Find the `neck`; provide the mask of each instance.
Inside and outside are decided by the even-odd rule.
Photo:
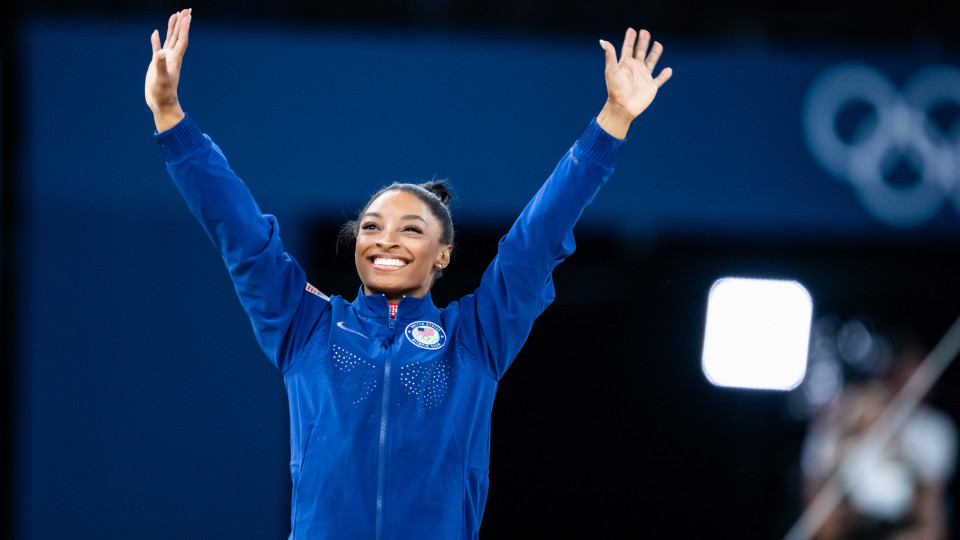
[[[429,290],[424,291],[424,294],[411,294],[407,295],[398,293],[395,295],[391,293],[382,292],[372,289],[365,284],[364,283],[362,290],[364,295],[373,295],[382,294],[390,304],[398,304],[404,297],[409,296],[417,298],[424,298],[429,292]]]

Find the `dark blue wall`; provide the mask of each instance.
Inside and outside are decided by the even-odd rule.
[[[20,334],[16,378],[17,399],[15,512],[17,538],[277,538],[286,533],[289,505],[286,401],[280,378],[261,355],[218,256],[179,200],[152,139],[153,121],[142,99],[143,78],[150,55],[149,34],[160,20],[105,23],[89,19],[34,19],[24,26],[20,46],[23,56],[18,297]],[[307,265],[311,281],[323,288],[324,276],[311,273],[315,223],[346,220],[377,187],[394,180],[448,177],[459,190],[458,223],[464,228],[500,234],[604,102],[603,58],[597,37],[619,42],[619,36],[432,33],[355,28],[230,26],[196,16],[179,93],[185,108],[222,148],[265,211],[279,216],[287,248]],[[663,62],[676,72],[651,109],[635,122],[615,177],[584,216],[583,230],[628,249],[668,236],[776,241],[875,240],[891,235],[941,241],[960,237],[960,221],[950,203],[931,221],[907,231],[886,226],[866,212],[849,186],[825,173],[810,156],[801,129],[801,106],[814,78],[837,62],[867,62],[900,84],[925,65],[954,62],[930,49],[913,51],[795,46],[746,47],[727,43],[668,42]],[[695,346],[670,360],[690,377],[699,377]],[[708,283],[686,295],[705,295]],[[567,287],[585,287],[571,275]]]

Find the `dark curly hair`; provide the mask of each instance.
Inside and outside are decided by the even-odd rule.
[[[363,216],[371,204],[379,197],[389,191],[403,191],[415,195],[428,206],[432,214],[441,223],[441,245],[454,245],[454,231],[450,206],[452,197],[449,185],[446,180],[431,180],[419,184],[395,182],[382,188],[373,195],[358,214],[358,216]],[[359,232],[360,221],[359,217],[345,223],[340,227],[337,245],[337,249],[350,246],[355,242]],[[442,271],[438,269],[435,275],[435,279],[441,275]]]

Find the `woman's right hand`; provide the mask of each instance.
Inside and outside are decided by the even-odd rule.
[[[170,16],[165,42],[161,45],[157,29],[151,35],[153,54],[145,79],[145,95],[146,103],[153,113],[158,132],[166,131],[174,126],[185,117],[178,99],[177,92],[182,60],[187,46],[192,9],[185,9]]]

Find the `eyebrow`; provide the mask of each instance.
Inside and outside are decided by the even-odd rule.
[[[414,214],[405,215],[401,216],[402,220],[414,219],[422,221],[425,224],[427,224],[426,220],[420,216]],[[363,215],[363,217],[371,217],[382,218],[382,215],[376,212],[368,212]]]

